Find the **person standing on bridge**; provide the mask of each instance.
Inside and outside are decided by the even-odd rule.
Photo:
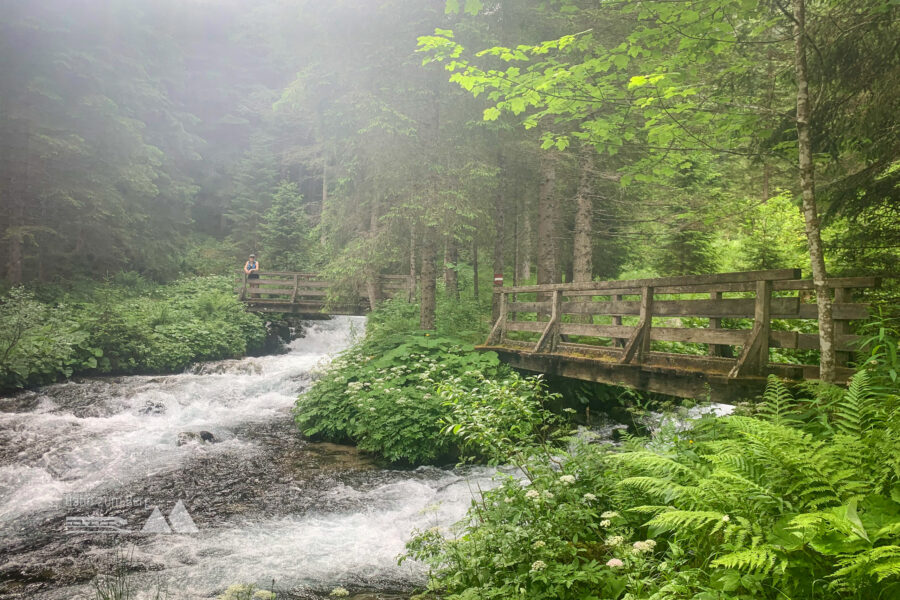
[[[247,262],[245,263],[244,270],[246,278],[251,281],[250,286],[251,290],[259,286],[251,280],[259,280],[259,265],[255,254],[250,254]]]

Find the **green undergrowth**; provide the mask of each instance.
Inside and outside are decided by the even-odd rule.
[[[847,389],[822,384],[791,389],[771,377],[763,400],[753,412],[692,421],[686,429],[671,421],[651,438],[628,437],[622,447],[587,443],[574,437],[563,439],[560,418],[545,409],[554,398],[535,381],[493,382],[472,391],[447,380],[440,389],[450,411],[443,432],[456,439],[467,455],[491,455],[493,462],[516,465],[525,476],[498,475],[498,485],[474,502],[466,518],[449,530],[437,526],[415,533],[404,558],[421,560],[431,569],[427,595],[461,600],[490,598],[569,599],[833,599],[884,600],[900,597],[900,397],[897,333],[880,326],[869,338],[870,352]]]
[[[196,361],[237,357],[262,347],[266,334],[263,319],[245,311],[232,292],[230,279],[226,277],[191,277],[165,285],[152,284],[135,275],[127,274],[103,284],[83,285],[69,290],[13,288],[0,298],[0,391],[55,381],[76,374],[129,373],[153,373],[177,371]]]
[[[475,351],[472,341],[484,335],[480,311],[464,306],[457,308],[455,319],[445,318],[439,321],[435,331],[417,330],[418,306],[402,301],[387,301],[369,316],[365,337],[334,360],[311,388],[298,399],[294,413],[296,422],[304,435],[329,441],[353,443],[363,450],[375,453],[391,461],[417,464],[447,461],[457,454],[457,448],[453,439],[441,434],[441,421],[448,411],[436,388],[442,382],[451,381],[465,389],[475,389],[486,379],[501,378],[509,374],[509,369],[500,363],[495,353]]]

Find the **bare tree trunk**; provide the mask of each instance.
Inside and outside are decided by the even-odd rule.
[[[320,227],[325,212],[328,199],[328,155],[327,150],[323,150],[322,186],[322,198],[319,217],[319,221]],[[321,245],[325,245],[327,241],[326,237],[325,228],[321,226],[320,241]]]
[[[473,269],[473,297],[477,302],[479,299],[479,273],[478,250],[478,244],[477,240],[478,236],[478,229],[476,225],[473,237],[472,249]]]
[[[556,171],[555,156],[548,152],[543,152],[541,156],[540,166],[541,178],[538,209],[537,284],[557,283],[561,281],[561,276],[559,271],[558,228],[559,207],[555,192],[555,183]],[[538,302],[548,302],[551,297],[551,293],[538,293],[536,297]],[[539,321],[549,319],[549,311],[542,310],[537,315]]]
[[[420,328],[424,330],[433,330],[435,326],[436,294],[436,288],[435,284],[436,278],[435,250],[434,239],[437,233],[434,227],[429,227],[425,234],[422,247],[421,280]]]
[[[541,156],[541,179],[538,212],[538,229],[537,284],[556,283],[560,281],[558,249],[558,235],[559,205],[555,192],[556,165],[555,156],[548,152],[544,152]]]
[[[834,323],[832,317],[832,303],[828,286],[821,233],[815,198],[815,181],[810,129],[810,115],[809,84],[806,51],[805,0],[793,0],[795,51],[795,68],[798,88],[796,123],[798,134],[798,147],[800,182],[802,197],[802,206],[811,262],[811,268],[818,310],[820,353],[820,378],[824,381],[833,382],[835,377]]]
[[[593,252],[591,235],[593,210],[592,195],[592,180],[594,172],[594,155],[595,151],[593,147],[586,145],[582,149],[580,178],[576,194],[576,210],[574,228],[573,251],[573,267],[572,282],[588,282],[592,280],[592,258]],[[581,315],[578,321],[586,323],[592,323],[592,315]],[[587,302],[590,298],[582,295],[578,300]]]
[[[445,240],[444,259],[444,280],[445,290],[449,297],[455,300],[459,300],[458,274],[457,272],[458,254],[458,249],[456,239],[451,235]]]
[[[521,237],[523,243],[520,262],[520,281],[524,281],[530,279],[534,245],[533,236],[533,228],[529,208],[523,197],[522,210],[522,232]]]
[[[513,237],[514,243],[513,272],[513,286],[517,286],[520,269],[520,247],[519,224],[519,214],[518,203],[515,203],[513,207],[514,211],[513,220]]]
[[[377,281],[377,275],[373,264],[369,263],[366,268],[366,286],[370,309],[375,311],[379,297]],[[369,240],[374,239],[378,234],[379,204],[377,195],[373,195],[370,205]]]
[[[25,196],[27,188],[28,164],[30,160],[28,125],[23,121],[20,126],[13,129],[13,137],[18,138],[13,141],[13,147],[18,149],[20,154],[19,159],[24,159],[21,168],[16,168],[18,164],[14,153],[7,158],[9,167],[5,183],[6,193],[9,204],[7,212],[7,227],[3,234],[7,244],[8,256],[6,260],[6,278],[11,285],[20,285],[23,281],[24,243],[23,230],[25,226]]]
[[[504,272],[505,222],[505,192],[503,172],[504,159],[502,152],[498,152],[498,165],[500,173],[499,178],[497,192],[495,196],[494,211],[494,235],[493,258],[492,262],[493,268],[493,277]],[[499,315],[499,294],[492,294],[492,322],[496,322]]]
[[[580,282],[592,281],[592,247],[591,238],[593,205],[592,207],[591,187],[593,172],[594,151],[592,147],[586,146],[583,150],[580,178],[576,198],[576,211],[574,229],[573,252],[573,282]]]
[[[411,225],[410,231],[409,268],[410,281],[408,295],[408,302],[413,303],[415,300],[417,282],[416,253],[416,232],[415,225]]]

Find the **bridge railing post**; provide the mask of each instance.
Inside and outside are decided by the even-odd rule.
[[[507,317],[507,307],[508,305],[506,293],[500,288],[494,287],[494,294],[498,294],[498,316],[494,324],[485,345],[493,345],[500,344],[503,340],[505,336],[505,328]]]
[[[240,298],[242,301],[246,299],[247,295],[248,274],[244,272],[242,276],[242,289],[240,294]]]
[[[652,324],[654,287],[646,286],[641,288],[641,300],[639,317],[639,321],[632,336],[628,341],[619,362],[623,364],[632,363],[640,364],[643,360],[645,355],[650,352],[650,333]]]
[[[562,294],[559,289],[553,289],[551,299],[551,310],[550,319],[542,334],[534,348],[534,352],[540,352],[546,350],[553,353],[558,348],[560,337],[561,304]]]
[[[709,343],[708,348],[708,355],[711,356],[733,358],[733,353],[731,347],[727,345]],[[709,320],[709,330],[716,330],[721,329],[722,319],[718,317],[711,317]],[[716,301],[721,301],[723,298],[723,292],[719,291],[710,292],[710,299]]]
[[[770,320],[771,314],[771,300],[773,285],[772,280],[761,280],[756,282],[756,297],[754,307],[754,324],[747,342],[728,376],[732,378],[747,375],[764,375],[768,362],[771,328]]]
[[[841,346],[842,337],[851,333],[849,321],[841,319],[834,319],[834,344],[836,348]],[[834,299],[834,303],[848,303],[852,302],[852,291],[847,288],[835,288]],[[846,367],[852,355],[852,352],[842,351],[835,351],[835,366]]]

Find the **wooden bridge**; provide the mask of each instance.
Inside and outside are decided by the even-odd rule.
[[[497,287],[499,315],[485,344],[478,349],[497,352],[503,361],[519,369],[692,398],[731,399],[758,395],[769,373],[795,380],[818,378],[818,367],[810,364],[809,350],[818,350],[817,313],[812,281],[799,279],[801,270],[786,269],[696,276],[507,287]],[[835,321],[838,379],[845,381],[852,372],[846,366],[858,337],[850,333],[850,322],[868,318],[868,305],[852,301],[854,289],[878,287],[876,278],[839,278],[828,281],[834,292],[833,316]],[[772,363],[769,358],[772,347],[794,355],[799,364]]]
[[[259,279],[248,279],[243,272],[239,270],[235,290],[249,311],[312,316],[325,314],[334,315],[364,315],[372,305],[372,295],[376,301],[402,294],[407,297],[414,292],[410,276],[400,275],[379,275],[371,285],[343,287],[314,273],[268,271],[259,273]]]

